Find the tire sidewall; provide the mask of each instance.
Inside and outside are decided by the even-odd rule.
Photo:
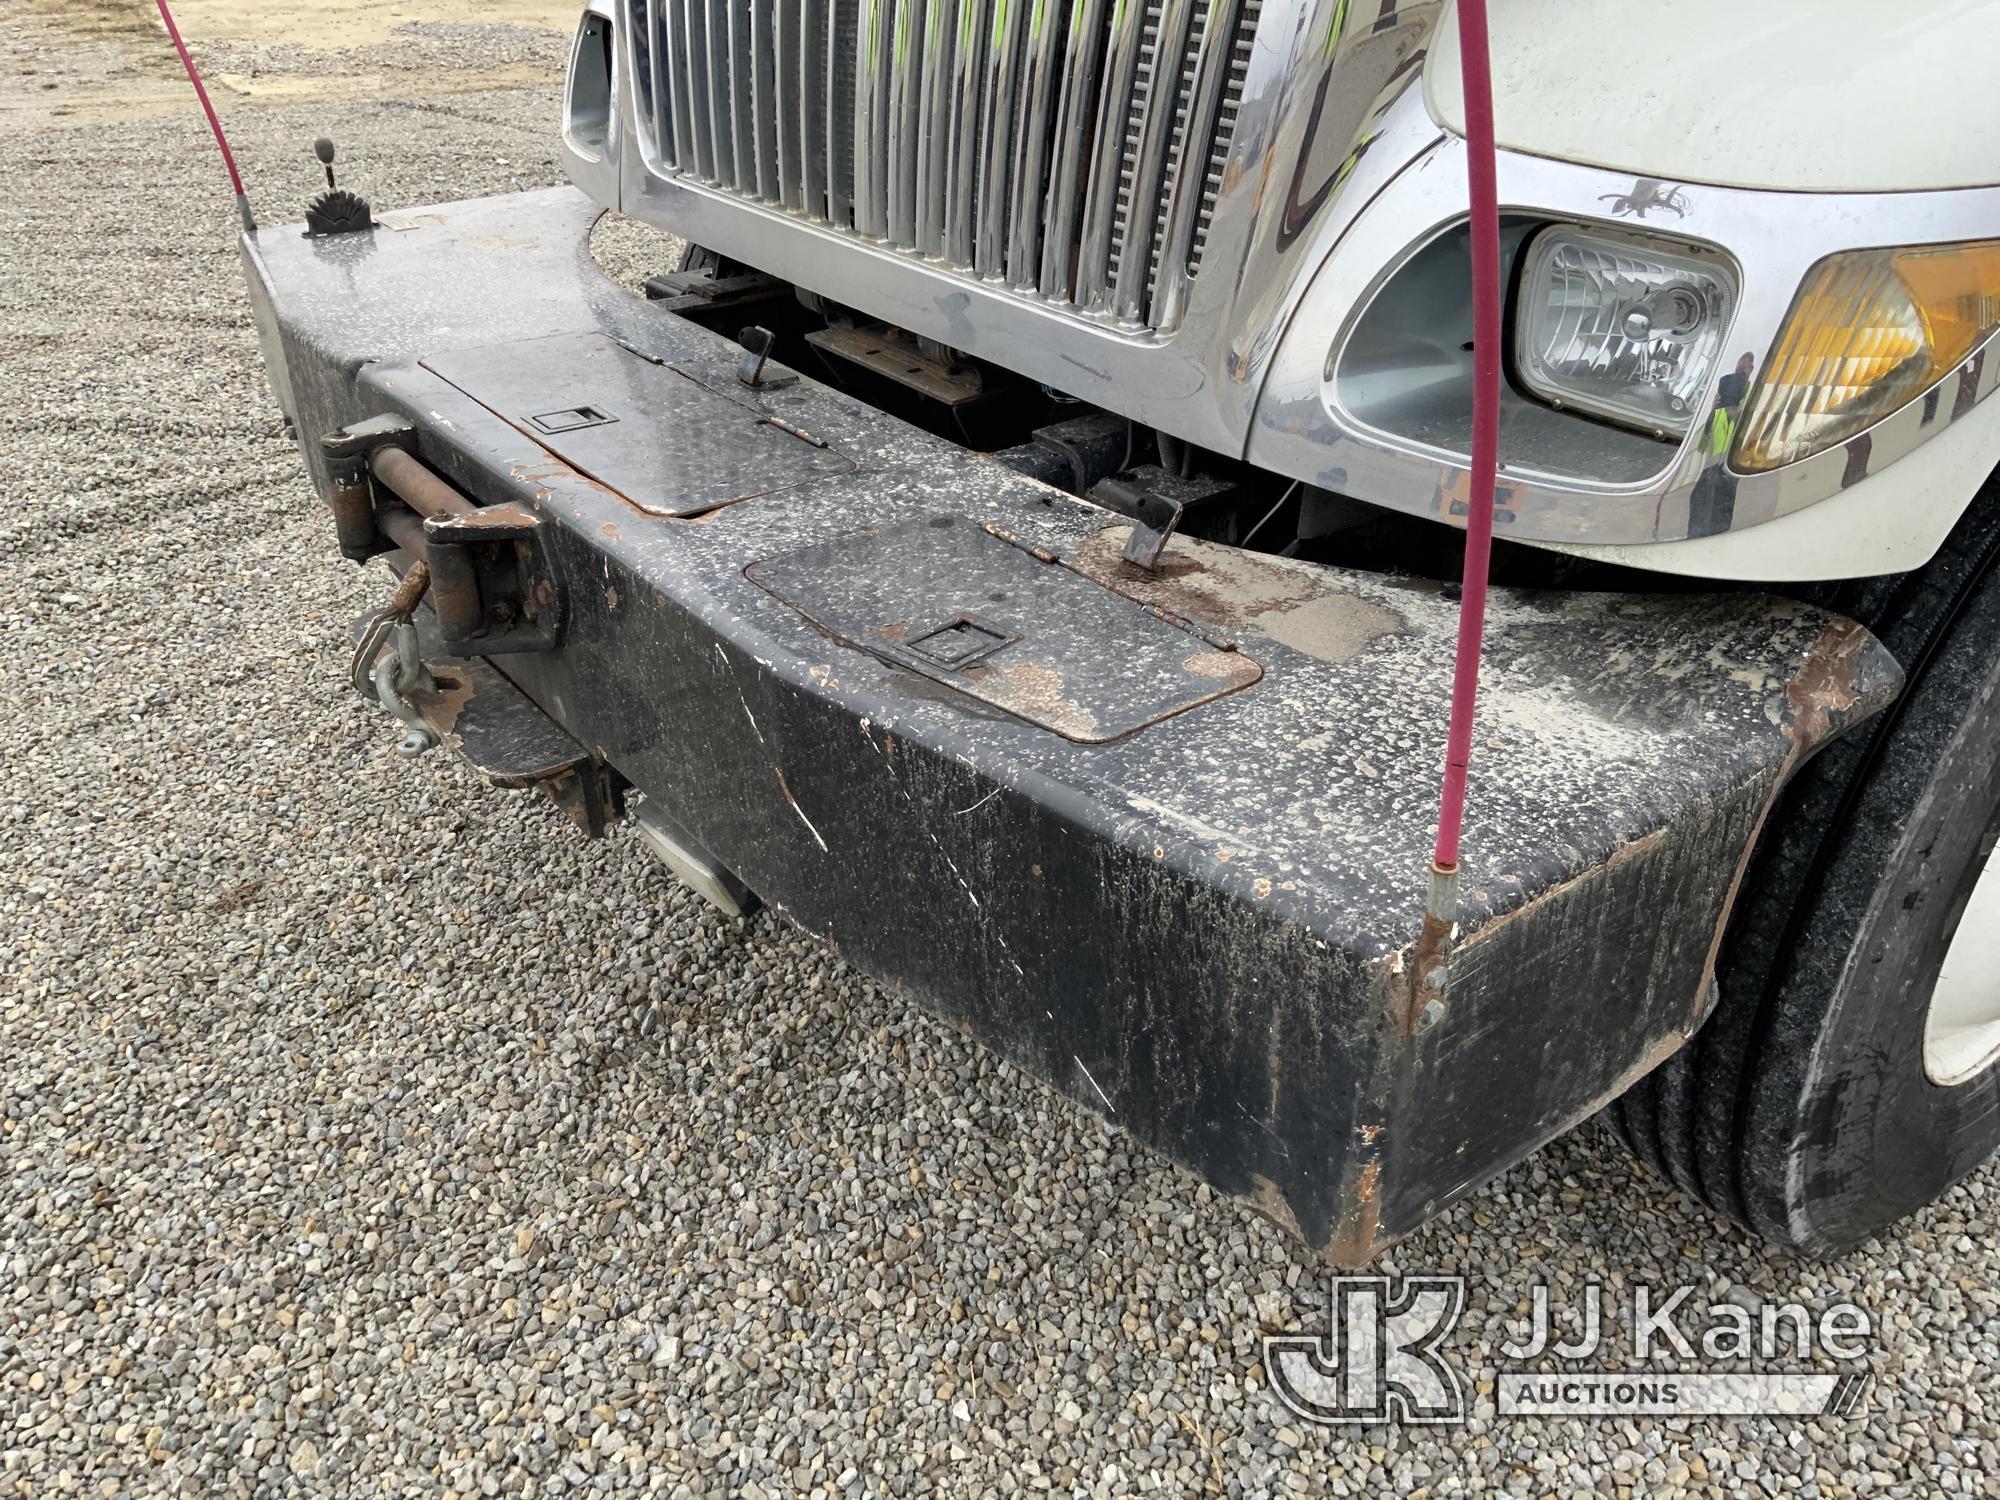
[[[1780,993],[1766,1069],[1750,1095],[1752,1148],[1744,1163],[1745,1204],[1758,1226],[1816,1253],[1838,1254],[1941,1195],[2000,1147],[2000,1068],[1991,1066],[1954,1087],[1934,1084],[1924,1069],[1924,1038],[1931,995],[2000,803],[2000,588],[1986,587],[1910,691],[1828,872],[1822,898],[1799,946],[1799,961]]]

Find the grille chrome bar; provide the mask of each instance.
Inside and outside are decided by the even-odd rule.
[[[1150,314],[1160,327],[1177,326],[1184,312],[1228,163],[1228,151],[1249,65],[1250,46],[1263,0],[1243,0],[1234,29],[1219,25],[1213,11],[1205,18],[1200,65],[1195,88],[1197,127],[1189,131],[1190,151],[1207,142],[1205,170],[1192,171],[1193,155],[1184,154],[1167,207],[1167,226],[1155,279],[1154,303]]]
[[[1225,172],[1260,0],[625,0],[649,168],[936,263],[1127,328],[1169,331],[1180,322]]]
[[[727,57],[727,98],[723,118],[733,152],[735,181],[745,196],[758,197],[759,165],[755,157],[754,70],[750,36],[750,0],[734,4],[729,0],[711,0],[711,25],[719,29],[724,43],[716,50]]]
[[[1073,251],[1095,127],[1095,98],[1105,33],[1105,15],[1111,0],[1078,0],[1064,47],[1061,90],[1049,178],[1047,226],[1043,242],[1039,287],[1042,296],[1055,300],[1069,296],[1075,264]]]
[[[934,260],[943,254],[950,148],[950,91],[947,84],[957,32],[956,11],[958,0],[932,0],[925,17],[921,62],[920,105],[922,122],[918,133],[916,158],[915,251]]]
[[[825,105],[826,219],[837,227],[855,228],[854,199],[858,135],[860,44],[860,6],[876,0],[825,0],[823,55],[825,74]]]
[[[740,188],[742,181],[736,157],[730,95],[734,81],[729,69],[730,0],[701,0],[705,14],[702,21],[703,39],[700,55],[708,108],[713,157],[713,180]]]
[[[829,23],[827,15],[828,5],[821,0],[798,0],[799,44],[797,51],[803,192],[801,212],[815,220],[827,219],[828,186],[826,128],[827,121],[825,55]]]
[[[1029,29],[1022,65],[1020,119],[1012,154],[1007,263],[1008,280],[1014,287],[1031,290],[1039,287],[1042,243],[1040,235],[1046,198],[1050,135],[1055,118],[1065,28],[1060,13],[1060,0],[1051,5],[1037,5]]]
[[[778,189],[777,204],[788,212],[802,213],[806,205],[803,168],[804,140],[800,122],[805,118],[800,67],[803,27],[802,6],[814,4],[817,0],[776,0],[773,40],[773,85]]]
[[[1166,76],[1187,55],[1192,0],[1167,0],[1158,19],[1137,153],[1125,195],[1125,233],[1119,249],[1113,306],[1120,319],[1136,320],[1144,308],[1151,281],[1151,266],[1160,216],[1153,210],[1183,147],[1188,114],[1178,89],[1179,79]]]
[[[713,119],[709,95],[710,63],[707,54],[707,0],[676,0],[680,13],[677,31],[682,43],[678,50],[679,76],[676,81],[685,97],[692,125],[692,159],[685,165],[700,179],[712,182],[717,180]]]
[[[751,60],[751,94],[754,125],[753,154],[757,172],[758,196],[768,203],[782,202],[778,164],[779,158],[778,137],[780,117],[777,112],[775,94],[775,29],[778,0],[752,0],[748,32]]]
[[[679,129],[672,115],[673,101],[679,95],[666,84],[670,63],[668,56],[668,28],[665,21],[664,6],[652,5],[646,8],[646,98],[662,157],[677,160],[677,142],[685,138],[684,130]]]
[[[947,163],[943,258],[952,266],[969,267],[972,261],[974,233],[973,198],[976,184],[978,135],[978,103],[985,29],[980,23],[984,0],[958,0],[958,19],[950,61],[950,151]]]
[[[1111,21],[1098,103],[1094,143],[1085,200],[1074,300],[1088,307],[1100,307],[1106,302],[1120,203],[1120,180],[1128,163],[1124,150],[1107,148],[1126,137],[1141,79],[1144,33],[1154,5],[1121,0]]]
[[[917,243],[920,144],[924,136],[923,111],[923,65],[927,16],[926,0],[896,0],[889,64],[887,221],[889,244],[901,249],[913,249]],[[930,0],[933,6],[942,8],[945,0]]]
[[[893,12],[895,0],[856,0],[859,12],[856,20],[854,190],[854,228],[859,234],[876,239],[887,238],[888,222],[890,161],[889,150],[890,96],[890,26],[885,24],[885,12]]]
[[[1008,214],[1011,208],[1010,186],[1017,130],[1017,81],[1027,28],[1027,4],[998,0],[988,38],[982,90],[983,102],[975,234],[974,271],[982,277],[996,278],[1005,270]]]

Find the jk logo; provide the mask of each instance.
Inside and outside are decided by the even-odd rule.
[[[1330,1327],[1325,1335],[1283,1335],[1264,1338],[1265,1367],[1273,1388],[1288,1408],[1308,1421],[1326,1424],[1454,1424],[1465,1419],[1464,1395],[1458,1374],[1437,1354],[1438,1347],[1453,1331],[1465,1307],[1465,1287],[1461,1278],[1411,1277],[1398,1284],[1385,1277],[1332,1277]]]

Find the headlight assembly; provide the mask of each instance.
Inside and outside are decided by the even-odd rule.
[[[1979,242],[1942,246],[1848,252],[1820,261],[1808,274],[1738,428],[1732,466],[1742,472],[1757,472],[1798,461],[1845,441],[1931,389],[2000,327],[2000,242]]]
[[[1523,384],[1550,404],[1584,411],[1667,438],[1683,436],[1696,418],[1710,384],[1734,310],[1736,286],[1722,262],[1628,237],[1557,227],[1543,232],[1530,247],[1520,280],[1517,325],[1518,367]]]

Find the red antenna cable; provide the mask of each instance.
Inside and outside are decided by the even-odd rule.
[[[223,159],[245,231],[255,231],[256,225],[236,162],[220,120],[195,64],[172,15],[167,0],[156,0],[156,6],[204,112]]]
[[[1427,926],[1446,941],[1456,912],[1460,848],[1485,630],[1497,471],[1502,329],[1502,286],[1491,60],[1486,0],[1459,0],[1456,6],[1464,112],[1474,326],[1474,398],[1467,529],[1446,763],[1434,853]]]

